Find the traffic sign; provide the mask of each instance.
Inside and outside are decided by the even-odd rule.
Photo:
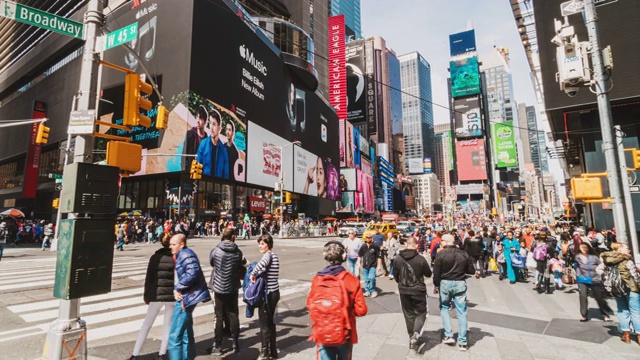
[[[0,16],[55,32],[81,39],[84,37],[83,31],[84,25],[78,22],[50,13],[34,8],[6,0],[0,0]]]
[[[95,128],[96,110],[79,110],[77,111],[71,111],[70,116],[68,127],[68,134],[93,134]]]
[[[60,183],[55,185],[55,190],[58,191],[62,191],[62,184]]]
[[[138,23],[136,22],[100,37],[97,45],[96,46],[98,52],[104,51],[113,48],[131,41],[137,39],[138,35]]]
[[[48,178],[53,179],[62,179],[63,175],[61,174],[49,173],[48,176]]]
[[[633,186],[629,186],[630,192],[635,193],[640,193],[640,185],[631,185]]]

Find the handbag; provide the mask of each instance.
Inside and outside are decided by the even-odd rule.
[[[522,269],[526,267],[526,258],[517,253],[513,253],[510,255],[511,263],[511,264],[513,268]]]
[[[563,283],[568,285],[572,285],[576,283],[575,278],[572,272],[572,269],[570,268],[566,268],[562,276],[562,281]]]
[[[578,276],[577,277],[577,283],[580,284],[585,284],[589,285],[593,284],[592,278],[589,276],[580,275]]]

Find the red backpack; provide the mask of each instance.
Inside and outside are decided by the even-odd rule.
[[[314,340],[317,344],[332,347],[343,345],[349,340],[351,329],[348,312],[349,302],[349,297],[343,281],[348,272],[344,271],[337,276],[329,275],[320,276],[313,293],[313,297],[307,298],[307,306],[310,318],[313,323],[312,328],[312,333],[308,340]]]

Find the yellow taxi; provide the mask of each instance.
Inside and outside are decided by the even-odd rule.
[[[398,231],[396,225],[391,223],[375,223],[369,225],[366,229],[363,234],[363,239],[365,239],[368,234],[375,235],[377,230],[379,229],[380,233],[386,237],[389,232],[393,233],[396,238],[398,238]]]

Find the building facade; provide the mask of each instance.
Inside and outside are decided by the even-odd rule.
[[[441,184],[435,173],[430,174],[410,175],[413,180],[415,199],[416,197],[416,209],[419,214],[424,215],[434,214],[434,205],[438,205],[442,204],[441,195]]]
[[[430,65],[418,51],[399,56],[402,82],[402,131],[404,135],[404,172],[409,174],[409,167],[408,162],[418,158],[422,161],[426,158],[435,159],[434,126],[432,98],[431,73]]]
[[[435,154],[433,163],[434,171],[443,187],[443,196],[448,196],[452,193],[451,188],[452,183],[451,178],[451,172],[453,169],[453,164],[452,137],[450,124],[439,124],[435,126]]]
[[[346,35],[348,41],[362,38],[361,25],[361,0],[329,0],[329,16],[333,16],[343,14],[345,15]]]

